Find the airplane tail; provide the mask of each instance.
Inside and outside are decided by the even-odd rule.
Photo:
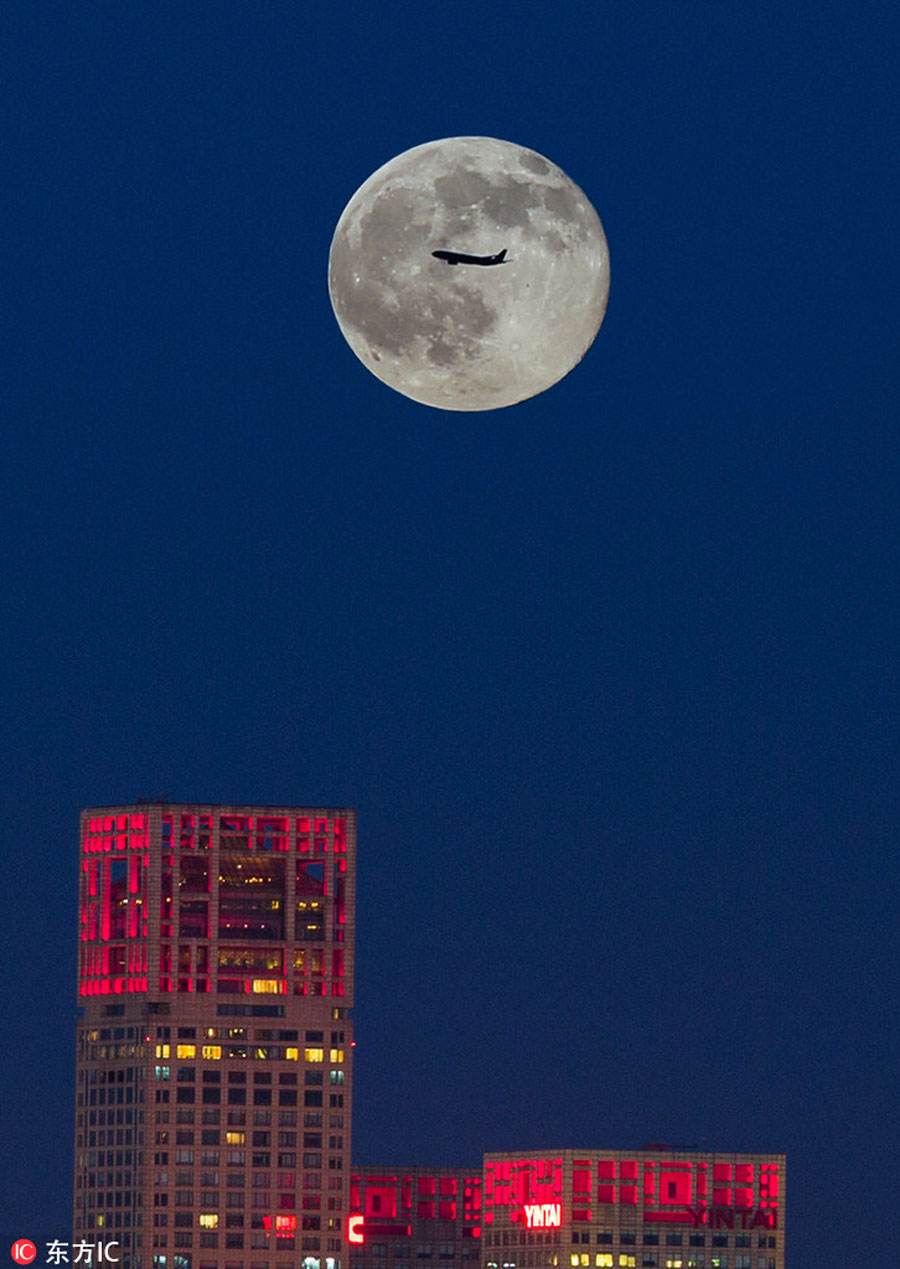
[[[500,263],[504,262],[507,253],[507,249],[504,249],[500,251],[497,257],[497,262]]]

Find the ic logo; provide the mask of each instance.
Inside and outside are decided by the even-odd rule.
[[[19,1239],[12,1246],[11,1252],[12,1258],[17,1264],[30,1264],[35,1259],[37,1252],[36,1244],[26,1239]]]

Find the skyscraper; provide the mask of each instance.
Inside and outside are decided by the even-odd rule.
[[[84,811],[81,830],[74,1240],[118,1243],[119,1264],[134,1269],[343,1269],[350,1169],[355,855],[355,816],[348,810],[145,803]]]

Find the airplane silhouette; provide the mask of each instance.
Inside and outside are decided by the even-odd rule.
[[[432,252],[432,256],[445,261],[448,265],[465,264],[471,264],[485,266],[504,264],[507,248],[494,255],[482,256],[473,255],[447,250],[437,250]]]

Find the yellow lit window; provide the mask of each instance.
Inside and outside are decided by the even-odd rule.
[[[181,1059],[188,1058],[196,1058],[196,1045],[192,1044],[178,1044],[176,1047],[176,1056]]]
[[[170,1054],[170,1044],[157,1044],[155,1050],[155,1054],[157,1058],[169,1058]]]
[[[666,1261],[666,1265],[667,1269],[682,1269],[682,1259],[678,1258],[668,1258]]]
[[[252,979],[252,992],[258,994],[281,994],[283,991],[283,985],[281,981],[276,979]]]
[[[614,1262],[612,1253],[597,1253],[595,1260],[596,1266],[607,1267],[612,1267]]]
[[[220,1060],[222,1055],[222,1047],[219,1045],[203,1045],[201,1051],[202,1057],[206,1059],[215,1060]]]
[[[626,1267],[631,1267],[636,1265],[636,1259],[635,1255],[621,1254],[619,1256],[619,1266]]]
[[[296,1061],[299,1059],[299,1049],[295,1047],[288,1047],[285,1051],[285,1059]]]
[[[580,1265],[585,1267],[589,1266],[590,1257],[588,1253],[581,1253],[580,1258]]]
[[[245,1133],[242,1131],[226,1131],[225,1137],[227,1145],[243,1145],[245,1141]]]
[[[304,1051],[305,1060],[309,1062],[324,1062],[324,1048],[306,1048]]]
[[[204,1228],[213,1229],[217,1228],[219,1219],[217,1214],[205,1214],[201,1213],[198,1218],[199,1220],[199,1225]]]
[[[579,1262],[579,1258],[578,1254],[574,1253],[570,1255],[570,1264],[573,1268],[578,1266]]]
[[[335,1049],[333,1047],[330,1051],[330,1063],[342,1063],[344,1060],[344,1051],[341,1049]]]

